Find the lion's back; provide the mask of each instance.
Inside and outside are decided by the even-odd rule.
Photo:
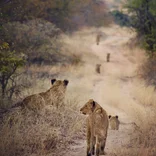
[[[33,94],[35,95],[31,95],[25,98],[21,103],[22,108],[29,108],[27,109],[35,111],[40,110],[44,107],[45,103],[45,100],[44,99],[41,95],[37,94]]]
[[[96,133],[100,133],[99,132],[103,134],[105,134],[107,131],[109,123],[108,118],[107,112],[101,107],[101,111],[96,114],[95,115],[94,122],[95,120],[95,125],[94,126]]]

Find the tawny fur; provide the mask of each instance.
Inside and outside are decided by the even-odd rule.
[[[96,39],[96,43],[98,46],[100,42],[100,38],[103,36],[101,34],[97,34]]]
[[[102,72],[100,70],[101,64],[96,64],[96,70],[95,68],[96,72],[96,73],[100,74]]]
[[[63,105],[64,104],[64,100],[66,89],[68,82],[67,80],[61,81],[62,80],[57,80],[53,79],[52,85],[50,89],[45,92],[42,92],[38,94],[31,95],[25,98],[21,103],[22,108],[27,108],[31,110],[36,111],[41,110],[46,105],[53,105],[57,107],[58,109],[58,107]]]
[[[110,129],[113,130],[119,130],[119,126],[120,122],[118,118],[118,116],[113,116],[109,115],[109,121]]]
[[[95,151],[96,155],[97,156],[99,156],[99,154],[104,154],[104,150],[106,142],[108,126],[108,117],[106,112],[98,103],[91,99],[79,110],[83,113],[83,114],[88,115],[87,120],[87,156],[91,156],[93,153],[93,156]]]
[[[107,53],[107,57],[106,58],[107,62],[110,62],[110,53]]]

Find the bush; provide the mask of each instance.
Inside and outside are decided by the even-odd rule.
[[[16,82],[15,80],[18,76],[19,72],[18,71],[20,67],[24,65],[24,59],[19,57],[16,53],[15,51],[11,51],[8,43],[4,42],[0,45],[0,91],[1,95],[0,96],[2,99],[1,103],[3,100],[3,99],[7,98],[11,100],[14,93],[17,88]]]
[[[26,56],[28,61],[31,62],[36,63],[36,62],[40,63],[45,62],[49,63],[53,61],[56,61],[54,57],[55,54],[59,52],[60,48],[60,44],[57,39],[60,32],[61,31],[57,28],[51,23],[40,19],[35,19],[37,20],[33,20],[23,23],[17,22],[7,23],[2,26],[2,30],[4,38],[4,40],[8,42],[12,48],[16,50],[17,52],[21,52]]]
[[[109,13],[114,17],[115,23],[119,24],[121,26],[127,26],[127,27],[131,26],[130,19],[131,18],[127,15],[117,10],[114,10]]]
[[[153,57],[155,52],[156,52],[156,10],[156,5],[155,0],[128,0],[127,3],[126,7],[127,7],[131,17],[132,21],[132,26],[136,29],[138,36],[141,36],[142,40],[139,40],[142,42],[140,42],[143,48],[148,51],[148,53],[151,58]]]

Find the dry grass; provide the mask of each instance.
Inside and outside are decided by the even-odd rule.
[[[92,50],[90,46],[89,46],[92,42],[94,45],[95,41],[96,35],[95,29],[88,31],[85,29],[81,30],[81,31],[71,35],[70,36],[62,35],[62,37],[61,37],[64,43],[63,48],[63,50],[66,55],[73,56],[77,59],[75,59],[76,61],[79,57],[84,62],[95,61],[93,62],[97,61],[98,57],[91,52]]]
[[[3,116],[3,119],[1,123],[2,128],[0,132],[0,155],[10,156],[33,155],[46,155],[49,153],[53,154],[59,150],[66,149],[70,143],[74,142],[74,138],[79,137],[82,132],[82,124],[83,120],[79,114],[77,107],[77,100],[70,101],[72,100],[67,100],[66,106],[64,109],[58,110],[54,107],[46,106],[45,111],[39,114],[27,110],[23,110],[19,107],[11,110]]]
[[[156,57],[151,58],[153,59],[148,59],[143,62],[140,66],[138,70],[138,74],[139,73],[141,78],[146,80],[146,82],[149,86],[150,85],[156,86],[156,73],[155,75],[156,71]]]
[[[138,65],[138,66],[144,62],[147,58],[145,54],[145,51],[139,48],[134,46],[130,46],[128,45],[127,47],[127,45],[123,47],[123,56],[127,57],[130,62]]]
[[[133,142],[137,145],[135,146],[139,146],[139,151],[138,155],[141,156],[154,156],[156,152],[155,148],[156,138],[156,131],[155,133],[156,126],[155,121],[156,115],[156,108],[155,103],[156,101],[155,96],[156,92],[153,86],[147,86],[145,82],[138,80],[137,79],[134,83],[133,93],[134,101],[139,104],[135,105],[134,106],[134,117],[136,118],[136,122],[138,126],[138,128],[136,132],[137,133],[136,138],[137,139]]]
[[[0,132],[0,148],[2,149],[0,155],[10,156],[17,155],[43,155],[56,155],[62,150],[66,151],[68,148],[75,140],[83,138],[83,126],[84,118],[79,113],[79,109],[88,99],[92,98],[105,108],[109,114],[119,115],[119,119],[128,122],[129,127],[118,132],[116,139],[120,147],[120,142],[126,143],[124,139],[130,137],[130,142],[125,146],[115,149],[112,145],[110,148],[114,154],[111,156],[154,156],[155,152],[154,145],[156,142],[155,135],[155,116],[156,108],[155,104],[156,100],[155,95],[155,91],[153,86],[146,86],[144,82],[137,77],[138,75],[137,70],[138,66],[144,62],[145,57],[143,52],[137,48],[133,48],[133,50],[123,46],[124,41],[129,39],[125,37],[121,42],[116,42],[118,35],[124,36],[128,32],[115,26],[114,25],[113,29],[109,28],[104,29],[100,28],[99,30],[114,37],[112,39],[108,37],[106,44],[110,49],[106,49],[107,47],[102,43],[103,48],[106,50],[114,50],[120,45],[119,53],[112,53],[112,59],[108,65],[104,60],[105,53],[102,53],[101,58],[96,54],[90,46],[95,44],[97,30],[93,28],[89,30],[85,29],[70,36],[62,36],[65,45],[64,54],[69,55],[76,55],[76,60],[79,55],[83,61],[77,64],[61,64],[54,66],[31,66],[28,71],[29,78],[32,82],[32,88],[24,90],[23,97],[32,94],[41,92],[47,90],[50,85],[49,79],[55,78],[60,79],[69,79],[69,87],[67,87],[65,108],[61,109],[57,112],[55,108],[48,106],[45,109],[46,111],[40,114],[35,114],[31,112],[21,112],[20,108],[12,110],[7,114],[5,116],[3,126]],[[95,74],[95,65],[98,63],[102,63],[102,71],[100,75]],[[97,54],[101,52],[102,48],[96,46]],[[118,138],[121,133],[125,133],[126,134],[125,138]],[[128,129],[133,128],[132,132]],[[112,43],[116,44],[111,47]],[[102,42],[105,40],[103,37]]]
[[[134,90],[133,94],[134,92],[134,97],[137,97],[138,102],[142,105],[146,107],[148,106],[155,107],[156,107],[155,105],[156,101],[155,91],[155,87],[153,86],[148,86],[144,81],[136,80],[134,83],[137,85],[134,85],[133,92]]]

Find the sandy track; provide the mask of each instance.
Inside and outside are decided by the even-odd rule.
[[[128,105],[128,101],[134,102],[131,94],[131,90],[133,83],[131,79],[126,78],[127,74],[129,76],[133,76],[136,66],[127,59],[129,58],[124,56],[123,48],[123,44],[129,41],[130,35],[126,33],[125,34],[121,33],[112,34],[107,33],[107,38],[99,43],[101,45],[95,45],[97,44],[90,45],[93,53],[94,54],[99,57],[99,61],[102,65],[102,73],[95,78],[92,90],[92,94],[91,97],[101,105],[109,114],[114,115],[118,115],[121,123],[119,131],[115,131],[109,130],[107,142],[105,150],[108,156],[113,156],[117,155],[116,153],[124,147],[128,150],[131,150],[132,146],[130,140],[132,139],[131,136],[135,129],[135,124],[133,124],[133,118],[131,118],[131,114],[133,111],[133,106]],[[70,145],[69,152],[64,155],[68,156],[82,156],[86,155],[86,140],[76,140],[76,145]],[[111,60],[108,64],[106,61],[106,56],[107,52],[111,54]],[[117,29],[112,32],[117,32],[119,28],[115,26],[109,29]],[[122,98],[125,100],[125,107],[120,102]],[[123,78],[124,79],[120,79],[120,77]],[[124,35],[127,34],[127,36]]]

